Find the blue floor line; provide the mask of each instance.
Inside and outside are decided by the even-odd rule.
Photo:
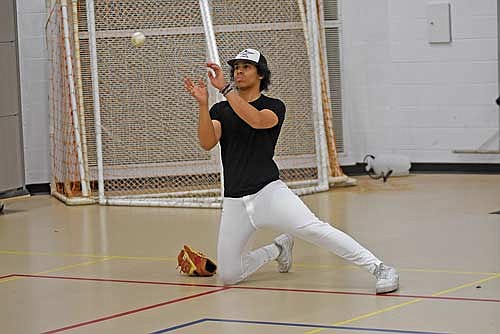
[[[278,326],[299,327],[346,330],[352,330],[368,332],[389,333],[414,334],[449,334],[451,333],[421,331],[407,330],[391,329],[369,328],[342,326],[319,325],[315,324],[289,323],[279,322],[258,321],[242,320],[227,319],[205,318],[191,322],[171,327],[151,333],[149,334],[157,334],[171,332],[176,330],[205,322],[237,323],[243,324],[266,325]]]
[[[179,329],[195,325],[206,321],[208,319],[200,319],[198,320],[183,324],[167,328],[167,329],[160,330],[158,331],[152,332],[149,334],[157,334],[169,332]]]

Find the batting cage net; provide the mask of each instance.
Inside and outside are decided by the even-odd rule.
[[[207,1],[113,0],[59,1],[52,7],[47,24],[47,35],[51,66],[50,106],[53,172],[52,193],[69,204],[90,203],[98,200],[101,204],[122,205],[215,207],[220,207],[223,184],[219,150],[205,151],[200,147],[197,136],[198,116],[197,102],[183,89],[183,77],[206,80],[206,60],[220,61],[229,81],[229,67],[225,62],[244,48],[258,49],[266,56],[272,75],[272,85],[266,95],[282,99],[288,108],[275,155],[282,179],[297,193],[303,194],[327,190],[331,162],[327,140],[330,124],[323,113],[325,76],[322,70],[320,18],[315,0],[268,1],[218,0]],[[131,41],[131,35],[139,31],[146,36],[145,44],[137,48]],[[209,90],[212,105],[223,98],[216,90]]]

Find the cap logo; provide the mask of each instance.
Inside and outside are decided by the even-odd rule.
[[[243,50],[239,55],[241,57],[245,57],[249,58],[250,56],[248,55],[253,55],[257,53],[251,51],[247,49]]]
[[[260,57],[260,52],[256,50],[252,49],[246,49],[242,51],[237,55],[237,56],[230,61],[231,62],[233,62],[237,60],[248,60],[257,63],[259,63]]]

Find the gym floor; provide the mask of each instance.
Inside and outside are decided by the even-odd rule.
[[[389,265],[396,266],[400,272],[400,290],[389,295],[374,296],[374,280],[370,274],[341,260],[337,256],[296,239],[292,272],[285,274],[277,273],[275,263],[268,264],[248,280],[235,286],[224,287],[214,278],[183,277],[176,269],[176,256],[184,243],[215,257],[220,210],[129,207],[80,206],[70,207],[49,196],[36,196],[5,201],[6,206],[0,220],[0,332],[5,333],[237,333],[241,334],[254,333],[444,333],[489,334],[500,333],[500,214],[490,214],[500,210],[500,175],[418,174],[391,179],[386,183],[359,176],[357,186],[302,197],[304,201],[317,215],[353,237]],[[256,234],[255,247],[269,243],[277,233],[264,229]]]

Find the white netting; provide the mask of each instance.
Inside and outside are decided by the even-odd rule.
[[[316,136],[318,128],[313,116],[315,111],[311,83],[311,55],[308,51],[304,30],[304,21],[297,1],[274,1],[258,0],[250,2],[243,0],[226,1],[222,0],[212,0],[213,19],[220,58],[226,60],[231,58],[239,51],[247,47],[258,49],[266,56],[272,75],[271,79],[272,83],[270,91],[265,94],[282,99],[287,107],[286,118],[277,147],[275,159],[279,165],[281,177],[300,192],[312,191],[321,184],[318,172],[318,156]]]
[[[90,184],[93,190],[99,177],[98,143],[95,128],[100,121],[102,149],[103,202],[114,204],[201,206],[220,206],[221,181],[218,151],[206,152],[200,147],[197,137],[198,110],[196,102],[183,89],[182,77],[206,78],[207,45],[198,1],[188,0],[167,1],[153,0],[80,0],[78,4],[78,40],[72,40],[81,59],[82,89],[78,105],[85,105],[84,118],[85,141],[89,149],[84,158],[88,159]],[[277,147],[276,158],[282,178],[300,194],[325,189],[326,159],[322,157],[321,136],[318,107],[321,103],[312,93],[313,82],[320,77],[311,74],[311,59],[318,55],[308,50],[304,31],[305,23],[297,1],[232,1],[212,0],[211,4],[212,16],[220,58],[227,73],[228,67],[224,62],[245,47],[260,49],[268,60],[272,74],[272,86],[268,95],[282,99],[287,107],[286,119]],[[88,18],[91,22],[94,13],[95,43],[100,117],[96,120],[94,112],[94,94],[98,91],[92,84],[92,30],[88,30]],[[139,30],[147,37],[145,45],[137,49],[130,41],[131,35]],[[65,124],[53,133],[69,131],[71,123]],[[65,153],[75,159],[74,149]],[[55,119],[54,123],[63,124],[63,120]],[[62,87],[61,95],[67,94]]]
[[[74,45],[71,15],[67,15],[66,26],[67,31],[65,32],[64,11],[70,12],[73,7],[66,8],[57,3],[51,8],[46,26],[46,34],[50,67],[49,91],[50,125],[52,172],[52,178],[51,187],[52,193],[70,204],[87,203],[92,203],[88,180],[85,175],[85,143],[79,135],[80,123],[78,107],[80,100],[75,91],[76,88],[74,70],[78,70],[73,52],[68,46]],[[74,203],[70,199],[77,199]]]
[[[105,196],[141,200],[145,197],[185,197],[181,202],[202,201],[214,202],[220,195],[220,174],[217,152],[205,152],[197,143],[197,103],[184,91],[182,79],[185,75],[194,78],[205,78],[206,45],[197,1],[135,1],[96,1],[94,6],[102,138],[102,153]],[[87,60],[83,65],[83,76],[87,81],[84,91],[88,129],[95,127],[94,121],[90,61],[89,52],[88,33],[83,33],[81,41],[82,57]],[[129,37],[136,31],[141,31],[146,37],[146,43],[140,48],[133,47]],[[97,160],[96,147],[89,145],[89,162],[92,170],[96,173]],[[80,15],[80,31],[87,31],[86,15]],[[80,4],[80,14],[87,13],[83,0]],[[166,198],[166,202],[181,201]],[[90,134],[89,142],[96,140]]]

